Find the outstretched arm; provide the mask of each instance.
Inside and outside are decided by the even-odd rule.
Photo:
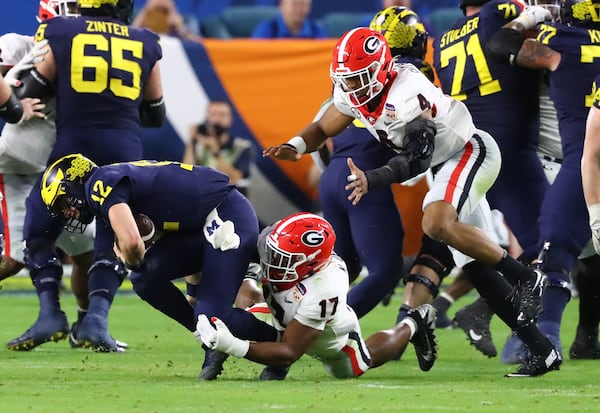
[[[327,138],[336,136],[349,126],[353,119],[339,111],[334,105],[330,105],[329,107],[321,117],[301,130],[298,135],[289,140],[287,143],[266,148],[263,152],[263,156],[267,157],[270,156],[283,160],[297,161],[301,158],[302,154],[312,152],[316,150],[324,143]]]

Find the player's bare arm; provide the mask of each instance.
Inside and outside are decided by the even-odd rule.
[[[246,358],[259,363],[270,365],[286,366],[291,364],[300,358],[307,351],[311,344],[315,342],[322,332],[302,324],[294,319],[286,328],[283,334],[281,342],[263,342],[251,343]]]
[[[526,39],[523,43],[516,57],[516,65],[526,67],[533,69],[547,69],[551,71],[555,70],[560,62],[561,55],[547,46],[533,39]]]
[[[136,223],[131,210],[126,203],[119,203],[110,207],[108,214],[110,224],[114,231],[116,240],[114,250],[118,257],[129,267],[134,267],[138,265],[144,257],[145,251],[145,247],[144,242],[141,237]]]
[[[330,137],[334,137],[350,125],[353,119],[339,111],[334,105],[330,106],[317,121],[310,124],[299,132],[299,134],[291,139],[286,144],[268,147],[263,152],[263,156],[267,157],[270,156],[283,160],[295,161],[300,159],[302,154],[312,152],[316,150]]]

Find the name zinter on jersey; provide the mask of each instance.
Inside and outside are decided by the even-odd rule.
[[[129,37],[129,30],[128,26],[119,24],[114,22],[101,21],[91,20],[87,20],[86,23],[86,32],[100,32],[118,35],[118,36]]]

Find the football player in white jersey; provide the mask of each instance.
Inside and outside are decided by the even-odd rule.
[[[3,215],[6,219],[4,234],[4,249],[0,264],[0,281],[17,273],[24,268],[23,237],[23,225],[25,217],[25,201],[34,184],[46,167],[48,157],[54,145],[56,136],[55,123],[55,113],[56,101],[53,97],[45,102],[44,117],[19,124],[7,124],[2,130],[0,141],[0,180],[4,199],[1,205]],[[69,328],[66,316],[52,325],[47,325],[42,328],[31,328],[17,340],[13,340],[8,346],[13,351],[28,351],[48,341],[56,341],[66,338],[69,334],[70,344],[74,347],[79,346],[74,331],[79,321],[85,316],[88,305],[88,295],[87,274],[93,255],[94,225],[81,234],[75,234],[64,231],[57,241],[57,246],[73,259],[71,286],[78,305],[78,320],[74,324],[74,328]],[[18,87],[18,79],[20,72],[25,71],[41,60],[46,52],[45,41],[34,43],[33,37],[14,33],[8,33],[0,36],[0,72],[13,84]],[[40,0],[38,20],[45,20],[60,15],[75,16],[72,12],[76,7],[76,0]],[[118,341],[121,346],[113,351],[121,351],[128,345]]]
[[[390,329],[377,332],[363,340],[359,323],[354,311],[346,303],[348,288],[348,272],[342,259],[332,253],[336,235],[329,222],[314,214],[301,212],[289,216],[263,231],[264,247],[259,244],[266,302],[273,318],[273,324],[281,333],[281,340],[277,342],[251,342],[234,337],[224,323],[214,316],[209,322],[210,315],[199,314],[196,336],[200,342],[212,349],[271,366],[280,366],[287,371],[290,365],[306,353],[319,360],[330,374],[337,378],[358,377],[368,370],[396,358],[411,341],[414,345],[420,367],[424,372],[432,368],[437,355],[437,344],[434,329],[435,311],[431,305],[425,304],[409,311],[407,317]]]
[[[367,171],[359,170],[349,157],[348,199],[356,205],[369,189],[407,180],[432,167],[434,174],[433,183],[423,202],[423,230],[429,236],[448,245],[454,250],[456,265],[470,268],[469,273],[478,275],[471,280],[496,314],[516,332],[530,348],[532,355],[511,377],[537,376],[559,368],[562,360],[554,347],[540,332],[533,321],[540,310],[545,277],[542,273],[528,268],[511,257],[484,232],[491,228],[482,211],[489,210],[484,196],[497,177],[501,163],[500,152],[493,138],[484,131],[476,129],[464,104],[444,94],[411,64],[395,64],[384,37],[378,32],[365,28],[355,28],[342,35],[334,49],[330,72],[334,85],[334,103],[320,119],[310,124],[285,144],[266,148],[262,155],[295,161],[305,153],[314,151],[328,137],[334,137],[350,124],[353,119],[360,119],[375,138],[394,149],[399,154],[382,167]]]

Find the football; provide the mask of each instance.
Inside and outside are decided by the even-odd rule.
[[[155,233],[155,227],[152,221],[147,215],[143,214],[134,214],[134,218],[139,231],[141,237],[145,244],[147,249],[152,243]]]

